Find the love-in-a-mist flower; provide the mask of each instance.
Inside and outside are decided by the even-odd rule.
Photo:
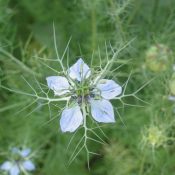
[[[122,87],[112,80],[104,79],[100,79],[100,76],[94,77],[92,71],[84,61],[80,58],[75,64],[68,69],[66,77],[60,76],[51,76],[46,78],[47,80],[48,87],[53,90],[56,96],[65,96],[70,98],[69,102],[69,106],[63,110],[62,115],[60,121],[61,130],[64,132],[73,132],[82,124],[85,119],[82,112],[82,106],[86,106],[86,111],[92,111],[88,114],[93,117],[93,119],[98,122],[109,123],[115,122],[113,106],[109,100],[121,94],[122,90]]]
[[[13,149],[12,147],[12,151],[11,149],[12,154],[11,158],[7,161],[6,161],[0,166],[0,170],[5,171],[10,175],[20,175],[21,171],[22,172],[32,171],[35,170],[35,166],[31,160],[29,158],[31,151],[31,149],[30,148],[22,149],[22,150],[15,147]]]

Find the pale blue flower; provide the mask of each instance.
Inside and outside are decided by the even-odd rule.
[[[69,96],[71,102],[73,101],[71,106],[63,110],[62,115],[60,121],[60,125],[62,132],[74,132],[83,122],[83,115],[81,109],[82,102],[89,106],[91,110],[91,114],[94,120],[98,122],[111,123],[115,122],[114,111],[111,103],[109,100],[114,98],[122,93],[122,87],[112,80],[105,79],[101,79],[96,83],[93,76],[91,75],[91,71],[87,64],[80,58],[75,64],[68,69],[67,73],[68,80],[66,77],[58,76],[51,76],[46,78],[47,82],[49,88],[53,90],[55,95],[61,96],[62,95]]]
[[[172,101],[175,101],[175,96],[168,96],[168,99]]]
[[[6,161],[1,165],[0,169],[5,171],[9,173],[9,175],[19,175],[20,174],[20,170],[18,165],[14,162],[10,161]]]
[[[175,64],[173,64],[173,71],[175,71]]]
[[[35,170],[35,166],[32,161],[28,160],[24,160],[26,161],[22,162],[22,165],[24,169],[28,171],[32,171]]]
[[[35,170],[35,166],[32,161],[28,159],[29,154],[31,153],[31,149],[29,148],[28,148],[21,150],[15,147],[10,151],[12,151],[12,155],[14,156],[18,156],[18,157],[16,160],[15,158],[9,161],[5,161],[0,167],[0,170],[6,171],[9,175],[19,175],[20,173],[21,172],[25,170],[26,171],[31,171]]]
[[[104,99],[98,100],[91,99],[90,101],[91,107],[91,113],[93,117],[96,121],[106,123],[115,122],[114,114],[112,105],[109,101]]]
[[[64,132],[68,131],[71,132],[75,131],[83,122],[83,118],[82,113],[79,106],[78,107],[78,103],[77,105],[71,108],[70,108],[63,110],[61,120],[60,118],[60,122],[61,130]]]
[[[24,159],[26,157],[31,153],[31,149],[29,148],[23,149],[21,150],[15,147],[14,147],[11,149],[12,153],[21,155]]]
[[[63,95],[69,92],[69,83],[65,77],[57,76],[52,76],[47,78],[48,86],[51,87],[49,88],[53,90],[55,95]],[[59,83],[59,87],[58,85]]]
[[[85,64],[83,60],[81,58],[71,67],[70,68],[68,71],[69,75],[72,79],[77,79],[78,81],[82,81],[82,80],[87,78],[89,77],[91,73],[90,69],[87,64]]]

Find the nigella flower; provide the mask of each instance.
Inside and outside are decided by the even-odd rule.
[[[73,132],[83,123],[84,119],[82,112],[82,105],[85,105],[91,111],[91,115],[95,121],[100,122],[106,123],[110,123],[115,122],[113,106],[109,100],[121,94],[123,88],[112,80],[104,79],[100,79],[100,77],[94,78],[92,71],[84,61],[80,58],[75,64],[68,69],[66,77],[60,76],[51,76],[46,78],[47,82],[49,88],[53,90],[56,96],[65,96],[70,98],[71,105],[64,109],[60,121],[60,125],[62,132]]]
[[[175,96],[170,96],[172,95],[168,96],[168,99],[171,101],[175,101]]]
[[[16,148],[12,148],[12,157],[9,161],[5,161],[0,167],[0,170],[6,171],[9,175],[18,175],[22,172],[31,171],[35,170],[35,166],[31,160],[29,160],[29,156],[31,152],[31,149],[28,148],[24,149],[21,150],[15,147]]]

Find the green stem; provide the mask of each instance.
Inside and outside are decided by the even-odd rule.
[[[120,18],[119,15],[115,15],[115,22],[114,23],[115,29],[119,31],[122,37],[122,39],[121,37],[122,41],[126,39],[125,38],[124,32],[122,27],[122,23]],[[115,5],[113,0],[109,0],[109,1],[111,8],[113,14],[114,12],[114,15],[117,9],[117,8],[121,8]]]
[[[39,73],[35,72],[30,68],[27,66],[22,62],[18,59],[8,52],[4,50],[1,48],[0,49],[0,53],[1,53],[9,58],[14,62],[20,66],[18,67],[22,69],[27,72],[28,72],[28,73],[39,77],[41,75]]]
[[[84,129],[84,138],[85,136],[84,143],[84,147],[87,153],[87,158],[88,168],[90,171],[89,160],[89,151],[87,145],[87,138],[88,140],[87,131],[88,131],[87,124],[87,119],[86,121],[87,117],[86,119],[87,115],[86,108],[86,104],[84,103],[82,103],[82,110],[84,121],[83,125]]]
[[[95,9],[94,5],[95,7],[94,3],[92,9],[91,14],[91,18],[92,32],[92,51],[95,50],[96,44],[96,37],[97,33],[96,18],[96,14]]]
[[[144,154],[141,161],[141,167],[140,165],[139,175],[142,175],[143,174],[144,166],[146,155]]]
[[[84,131],[85,139],[85,143],[86,145],[87,132],[87,128],[86,117],[87,115],[86,110],[86,106],[84,102],[82,105],[82,108],[83,118],[84,124],[83,122]]]

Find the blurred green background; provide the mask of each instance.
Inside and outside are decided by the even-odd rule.
[[[69,175],[175,175],[175,165],[175,102],[167,98],[175,96],[175,73],[173,69],[175,50],[175,0],[169,0],[68,0],[37,0],[33,1],[27,0],[0,0],[0,78],[1,82],[0,97],[0,164],[8,159],[9,148],[24,145],[37,152],[33,160],[37,168],[32,174],[41,175],[57,175],[61,174]],[[111,44],[115,51],[130,42],[126,48],[119,54],[117,61],[112,67],[115,71],[108,76],[115,79],[123,85],[132,71],[131,77],[127,86],[127,94],[139,90],[137,96],[148,103],[141,102],[135,98],[126,98],[124,107],[118,102],[113,103],[120,111],[122,121],[116,112],[117,123],[106,125],[102,128],[107,138],[97,131],[105,141],[105,145],[94,143],[89,144],[90,149],[101,155],[90,155],[90,170],[88,170],[86,154],[83,150],[69,167],[67,163],[81,136],[81,132],[76,135],[68,150],[65,150],[73,134],[64,134],[60,132],[58,111],[64,104],[51,105],[52,117],[51,119],[47,105],[43,106],[41,101],[33,102],[33,98],[15,93],[3,88],[4,87],[29,93],[33,92],[21,76],[25,78],[31,85],[37,89],[35,78],[41,83],[46,84],[45,78],[56,73],[50,67],[59,71],[60,67],[54,63],[39,58],[52,59],[56,58],[53,37],[53,21],[55,25],[59,54],[62,55],[69,40],[71,38],[67,55],[70,66],[81,56],[89,65],[93,54],[93,67],[98,66],[100,55],[105,65],[106,55],[106,45],[109,50]],[[114,69],[121,64],[125,64],[119,69]],[[108,51],[109,57],[113,54]],[[142,90],[138,89],[144,86]]]

